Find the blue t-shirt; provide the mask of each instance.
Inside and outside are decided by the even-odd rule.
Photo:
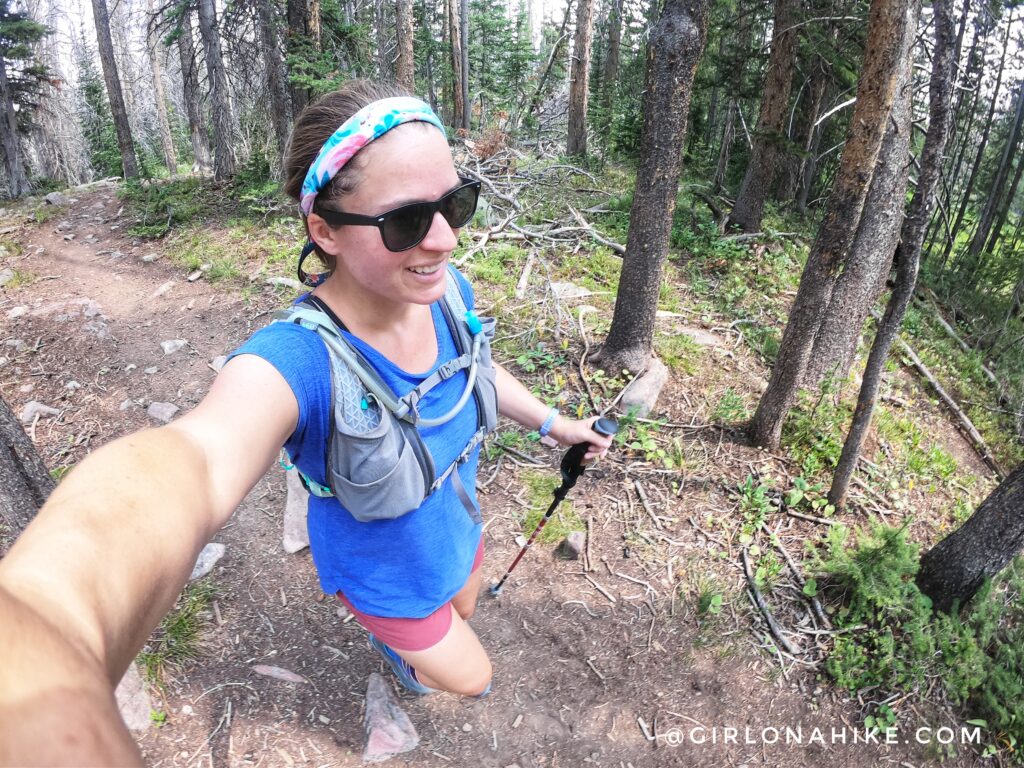
[[[428,615],[449,601],[468,579],[483,527],[473,522],[456,493],[451,477],[417,509],[396,519],[359,522],[334,498],[309,497],[308,520],[310,547],[323,591],[332,594],[341,590],[358,610],[375,616],[419,618]],[[284,445],[294,464],[313,480],[326,486],[325,448],[328,440],[332,399],[330,364],[325,344],[315,332],[293,323],[274,323],[258,331],[232,355],[253,354],[271,362],[289,384],[298,402],[299,417],[295,430]],[[421,373],[405,372],[363,341],[346,332],[346,338],[355,345],[399,397],[406,395],[443,363],[458,356],[456,347],[438,301],[431,308],[439,355],[431,369]],[[444,471],[464,449],[477,429],[477,408],[472,397],[454,419],[440,426],[419,428],[438,473]],[[420,414],[428,418],[443,415],[455,405],[466,385],[467,373],[464,369],[431,389],[418,404]],[[472,500],[476,504],[475,483],[480,447],[457,470]],[[456,273],[466,306],[473,308],[473,291],[463,275]]]

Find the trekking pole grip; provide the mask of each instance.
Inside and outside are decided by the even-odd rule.
[[[560,465],[563,481],[563,486],[566,490],[574,485],[577,479],[585,470],[586,466],[582,462],[591,443],[585,441],[572,446],[565,454]],[[614,419],[601,417],[592,425],[591,429],[601,435],[612,436],[618,432],[618,424]]]

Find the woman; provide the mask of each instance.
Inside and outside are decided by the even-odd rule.
[[[426,424],[418,431],[438,473],[462,453],[468,453],[417,509],[368,522],[380,509],[345,508],[331,489],[341,492],[345,452],[331,441],[339,406],[331,382],[334,358],[311,323],[277,323],[255,334],[229,361],[202,402],[174,424],[124,437],[92,453],[64,481],[0,565],[0,727],[0,761],[138,762],[138,754],[117,714],[111,690],[180,591],[201,548],[216,533],[284,446],[314,491],[310,506],[311,547],[322,585],[348,604],[403,684],[419,694],[442,690],[478,697],[490,689],[491,663],[466,620],[472,615],[480,583],[481,530],[473,492],[478,446],[466,450],[479,425],[480,393],[468,368],[435,377],[457,353],[457,334],[443,316],[452,281],[468,309],[473,299],[468,282],[446,269],[459,232],[475,208],[475,185],[458,178],[441,124],[426,105],[390,89],[357,80],[305,110],[295,125],[286,167],[286,190],[300,202],[310,240],[302,259],[315,249],[329,272],[311,279],[314,306],[343,327],[339,334],[400,398],[431,376],[438,385],[413,405]],[[588,460],[605,453],[611,439],[589,429],[592,422],[566,419],[544,405],[500,365],[492,366],[499,413],[566,445],[589,441]],[[364,397],[359,405],[387,420],[376,397]],[[488,360],[471,354],[484,374]]]

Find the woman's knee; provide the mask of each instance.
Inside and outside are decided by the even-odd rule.
[[[474,674],[468,676],[457,684],[451,692],[470,697],[477,697],[489,692],[493,671],[489,658],[480,670],[474,670]]]
[[[464,621],[468,621],[474,614],[476,609],[476,603],[475,602],[468,602],[462,605],[454,604],[455,609],[459,615]]]

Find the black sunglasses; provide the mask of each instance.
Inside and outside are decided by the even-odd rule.
[[[375,226],[379,229],[385,247],[390,251],[397,252],[411,249],[423,241],[430,229],[435,213],[440,212],[451,228],[457,229],[466,225],[472,218],[476,210],[481,185],[480,181],[460,177],[461,185],[432,202],[418,202],[404,205],[376,216],[371,216],[349,213],[314,205],[313,212],[319,215],[331,226],[350,225]]]

